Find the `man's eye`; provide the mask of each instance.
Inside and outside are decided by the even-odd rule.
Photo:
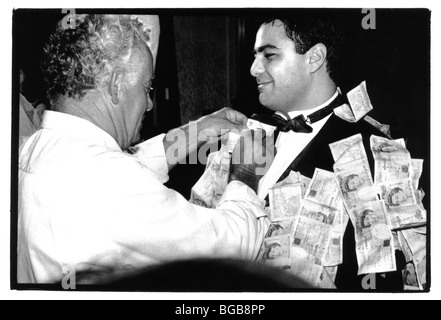
[[[265,58],[268,59],[269,59],[274,56],[276,55],[272,53],[267,53],[269,54],[265,54]]]

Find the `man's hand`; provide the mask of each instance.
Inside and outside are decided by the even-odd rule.
[[[202,118],[197,121],[198,130],[201,141],[211,141],[216,140],[219,138],[224,138],[228,133],[228,132],[233,130],[237,133],[239,133],[245,129],[247,129],[247,124],[248,118],[241,113],[230,108],[225,108],[221,110],[209,115]]]
[[[266,137],[266,132],[260,129],[256,131],[250,130],[244,133],[233,151],[230,172],[229,182],[236,180],[244,183],[247,185],[257,193],[260,179],[265,175],[274,160],[275,152],[274,139]]]

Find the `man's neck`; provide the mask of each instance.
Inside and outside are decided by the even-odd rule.
[[[95,99],[93,95],[98,95],[101,93],[95,92],[97,93],[88,94],[79,101],[71,98],[65,98],[60,105],[55,108],[57,111],[72,115],[81,118],[90,122],[105,131],[109,134],[119,143],[117,139],[117,130],[114,119],[114,116],[109,108],[107,108],[101,103],[102,99]]]
[[[306,96],[301,101],[297,102],[295,106],[293,106],[289,112],[298,111],[305,111],[313,109],[325,103],[335,95],[337,88],[335,82],[330,79],[328,80],[322,81],[313,85]]]

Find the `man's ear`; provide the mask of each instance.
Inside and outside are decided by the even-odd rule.
[[[115,69],[112,73],[108,89],[109,89],[109,93],[113,104],[116,105],[119,103],[122,93],[123,82],[124,76],[124,71],[121,69]]]
[[[311,73],[315,73],[317,71],[325,64],[327,57],[327,50],[326,46],[320,43],[312,47],[308,52],[310,69]]]

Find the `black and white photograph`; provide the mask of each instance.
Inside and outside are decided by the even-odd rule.
[[[433,143],[432,123],[432,8],[421,6],[393,8],[279,6],[275,7],[149,7],[147,3],[141,8],[50,8],[18,7],[10,10],[12,57],[11,93],[10,156],[9,290],[21,293],[43,292],[172,293],[263,293],[268,295],[312,293],[331,299],[337,294],[395,294],[394,299],[431,294],[436,288],[432,282],[432,253],[438,245],[431,236],[437,231],[432,222]],[[265,239],[277,222],[271,213],[279,206],[297,211],[284,213],[291,230],[284,231],[283,263],[266,263]],[[326,227],[317,229],[318,222],[302,214],[308,211],[308,193],[303,192],[294,205],[288,201],[296,195],[288,196],[280,203],[271,203],[271,192],[281,184],[287,191],[314,186],[324,194],[314,197]],[[376,243],[378,221],[371,217],[364,233],[356,232],[360,223],[368,220],[360,215],[367,208],[381,208],[381,239],[388,239],[386,249]],[[294,235],[309,230],[304,237],[321,250],[298,251]],[[419,214],[417,223],[396,223],[409,220],[409,206]],[[378,144],[399,146],[378,152]],[[391,194],[396,186],[405,186],[401,194]],[[389,209],[393,200],[404,204]],[[413,266],[413,277],[409,281],[409,266]],[[222,168],[222,174],[213,173],[213,168]]]

